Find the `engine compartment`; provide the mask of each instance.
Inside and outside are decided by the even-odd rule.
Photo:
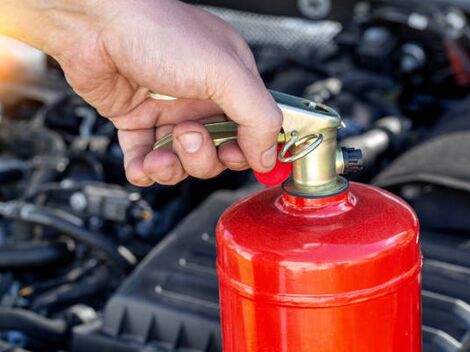
[[[49,59],[46,70],[40,75],[0,81],[0,101],[2,109],[0,127],[0,351],[80,351],[103,350],[130,351],[220,351],[217,281],[215,270],[214,228],[218,217],[227,206],[258,187],[251,172],[225,172],[213,180],[190,179],[171,187],[157,185],[139,189],[127,183],[122,166],[122,156],[114,127],[68,87],[57,65]],[[300,96],[331,106],[339,111],[347,127],[340,131],[340,144],[362,148],[364,155],[365,171],[353,179],[384,187],[406,199],[417,211],[422,227],[422,244],[425,260],[423,271],[423,327],[425,351],[470,351],[470,252],[468,212],[470,201],[470,157],[467,152],[470,138],[470,28],[465,7],[437,2],[430,6],[413,1],[378,1],[356,5],[350,20],[344,23],[311,21],[306,19],[249,13],[212,6],[203,6],[232,24],[244,35],[254,52],[261,75],[269,88]]]

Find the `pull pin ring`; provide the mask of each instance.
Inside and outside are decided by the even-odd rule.
[[[308,135],[299,139],[297,131],[292,131],[290,140],[284,145],[279,154],[278,159],[280,162],[287,163],[293,162],[299,159],[304,157],[313,151],[321,144],[323,140],[323,134],[313,135]],[[301,144],[313,138],[316,138],[312,143],[305,148],[299,152],[289,157],[286,157],[286,154],[291,147],[295,144]]]

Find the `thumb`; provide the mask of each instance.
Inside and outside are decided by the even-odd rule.
[[[270,93],[265,86],[256,70],[251,70],[240,64],[223,66],[228,69],[219,75],[212,99],[215,103],[219,105],[228,117],[239,124],[238,133],[238,143],[251,167],[258,172],[267,172],[274,167],[277,156],[277,137],[282,125],[282,114]]]

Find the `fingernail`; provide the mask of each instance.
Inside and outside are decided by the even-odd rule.
[[[181,145],[186,152],[191,153],[197,152],[200,148],[203,142],[203,138],[201,133],[197,132],[188,132],[178,137],[178,140]]]
[[[263,152],[261,158],[261,162],[264,167],[270,169],[274,167],[276,161],[277,153],[277,145],[275,145]]]
[[[156,182],[161,182],[161,181],[165,182],[170,180],[173,176],[173,165],[169,164],[171,165],[165,166],[160,169],[158,174],[154,174],[150,175],[151,179],[155,181]]]

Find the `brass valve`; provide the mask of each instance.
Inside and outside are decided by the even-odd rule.
[[[283,120],[282,129],[278,136],[278,143],[284,144],[278,156],[280,162],[293,162],[293,176],[283,184],[284,191],[294,195],[304,197],[322,197],[340,193],[348,187],[348,181],[339,174],[346,174],[350,171],[360,169],[361,165],[360,151],[350,148],[346,149],[337,147],[337,130],[344,126],[339,114],[330,107],[301,98],[274,91],[270,91],[283,114]],[[228,141],[237,139],[237,131],[238,125],[232,121],[220,122],[205,124],[215,145],[218,146]],[[172,137],[171,133],[156,141],[153,149],[163,149],[172,148]],[[155,99],[166,99],[170,98],[152,92],[148,95]],[[287,151],[291,152],[291,156],[287,156]]]

